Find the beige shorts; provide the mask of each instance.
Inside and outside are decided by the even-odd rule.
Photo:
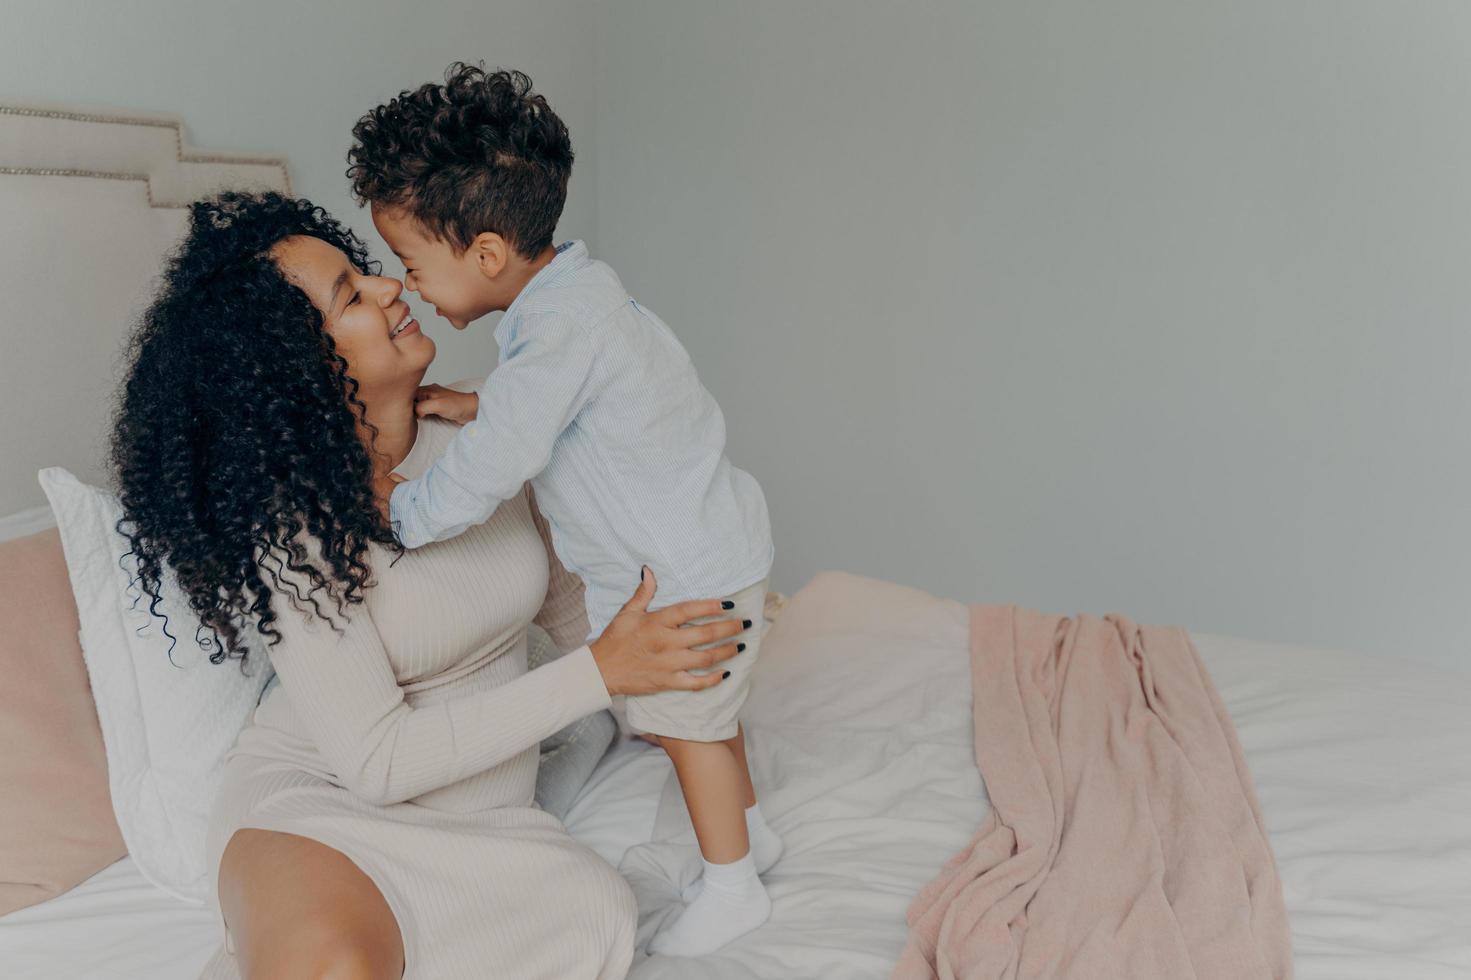
[[[650,695],[630,696],[626,699],[627,722],[635,730],[689,741],[712,742],[734,738],[738,732],[738,717],[750,689],[751,673],[758,656],[765,624],[763,616],[768,580],[764,580],[727,597],[734,603],[734,608],[719,615],[692,620],[690,624],[702,624],[727,619],[749,619],[752,626],[734,637],[695,647],[702,649],[734,643],[744,643],[746,647],[741,653],[708,669],[691,671],[699,675],[728,670],[732,675],[711,688],[699,691],[665,691]]]

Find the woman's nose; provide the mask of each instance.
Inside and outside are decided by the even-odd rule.
[[[380,305],[386,307],[397,301],[403,290],[403,284],[398,280],[391,277],[378,277],[382,294],[380,298]]]

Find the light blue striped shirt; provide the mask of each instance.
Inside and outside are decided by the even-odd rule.
[[[452,537],[485,520],[529,480],[549,524],[559,559],[584,580],[592,636],[597,636],[638,587],[641,565],[648,564],[658,579],[657,607],[688,599],[728,596],[769,576],[774,549],[764,495],[754,477],[731,465],[724,453],[726,434],[722,411],[700,381],[686,351],[663,321],[632,299],[608,264],[592,260],[582,242],[569,242],[526,285],[496,327],[500,364],[479,389],[479,417],[464,426],[435,464],[420,478],[398,485],[391,496],[390,515],[404,544],[411,548]]]

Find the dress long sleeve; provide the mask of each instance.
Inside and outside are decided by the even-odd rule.
[[[369,802],[384,804],[410,799],[498,765],[582,717],[609,706],[610,698],[590,650],[584,647],[495,688],[429,706],[411,707],[398,683],[367,602],[348,607],[345,614],[334,614],[338,628],[298,610],[279,592],[275,603],[282,640],[269,653],[284,688],[340,783]]]

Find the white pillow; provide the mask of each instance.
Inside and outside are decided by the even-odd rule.
[[[602,709],[569,724],[542,742],[534,798],[544,810],[563,820],[598,764],[618,735],[618,728],[610,712]],[[535,669],[565,654],[544,630],[533,624],[528,627],[528,669]]]
[[[115,495],[83,483],[64,468],[46,468],[37,475],[56,517],[80,618],[80,640],[104,740],[113,806],[127,849],[143,875],[157,887],[188,902],[207,902],[206,833],[208,815],[220,783],[223,758],[248,720],[271,673],[265,655],[253,648],[245,674],[236,660],[214,666],[194,639],[199,622],[171,578],[164,578],[160,611],[168,616],[168,632],[177,638],[172,651],[161,620],[149,613],[148,598],[135,583],[136,569],[127,539],[115,530],[123,511]]]

